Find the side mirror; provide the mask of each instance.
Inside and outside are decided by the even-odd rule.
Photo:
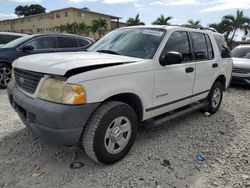
[[[27,52],[35,50],[34,49],[34,47],[32,46],[27,45],[29,46],[25,46],[20,49],[21,50],[24,52]]]
[[[160,64],[163,66],[174,64],[180,64],[182,61],[182,55],[178,52],[172,51],[167,52],[164,56],[163,54],[160,58]]]

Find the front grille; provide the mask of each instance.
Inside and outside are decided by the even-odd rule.
[[[16,82],[19,87],[25,91],[31,94],[34,94],[41,79],[44,75],[45,74],[29,71],[25,70],[16,68],[14,68],[14,73]]]
[[[242,68],[234,68],[233,71],[235,73],[241,73],[246,74],[250,73],[250,69]]]

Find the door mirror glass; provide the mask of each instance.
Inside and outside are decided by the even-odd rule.
[[[182,55],[178,52],[172,51],[167,52],[164,56],[163,54],[160,58],[160,64],[163,66],[175,64],[179,64],[182,63]]]
[[[29,45],[22,47],[21,49],[23,52],[32,51],[34,50],[33,46]]]

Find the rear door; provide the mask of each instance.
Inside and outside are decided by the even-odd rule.
[[[211,88],[214,81],[218,75],[219,73],[219,65],[217,60],[215,59],[214,52],[212,45],[211,40],[208,34],[197,32],[190,32],[191,40],[192,40],[193,48],[195,63],[195,67],[196,73],[193,91],[194,95],[192,99],[192,102],[194,102],[204,98],[208,95],[209,91]]]
[[[191,100],[194,81],[195,76],[194,63],[192,59],[192,56],[188,34],[188,32],[184,31],[174,31],[170,36],[166,43],[161,55],[163,55],[170,51],[173,51],[181,53],[184,61],[180,64],[176,64],[163,66],[157,61],[157,69],[154,74],[155,80],[154,88],[155,92],[154,93],[154,98],[153,100],[154,106],[146,111],[152,111],[152,115],[155,116],[178,108],[189,104]]]

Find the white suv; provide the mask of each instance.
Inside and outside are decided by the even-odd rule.
[[[232,66],[232,59],[221,34],[203,29],[193,29],[175,26],[157,26],[143,27],[119,28],[104,37],[95,44],[86,52],[76,52],[34,55],[20,58],[13,63],[13,78],[8,87],[8,93],[10,102],[17,112],[24,123],[29,127],[40,137],[48,143],[59,146],[71,146],[81,143],[89,157],[99,163],[110,164],[120,160],[128,153],[136,138],[138,126],[146,121],[151,123],[145,124],[149,127],[155,127],[171,119],[190,112],[201,109],[214,114],[219,108],[222,100],[223,92],[228,86],[231,78]]]

